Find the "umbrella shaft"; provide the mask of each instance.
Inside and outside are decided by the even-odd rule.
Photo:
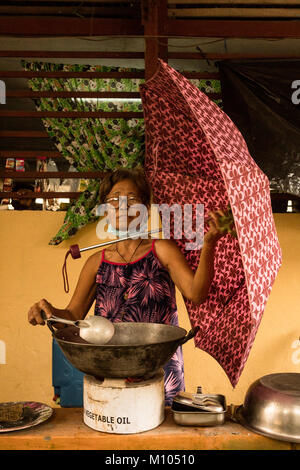
[[[144,232],[140,234],[133,234],[129,236],[121,238],[106,242],[101,243],[97,245],[95,245],[80,249],[80,253],[81,252],[92,249],[109,245],[120,242],[126,240],[131,239],[133,236],[138,235],[140,236],[147,235],[159,232],[163,231],[161,230],[163,229],[159,229],[151,231],[147,232]]]

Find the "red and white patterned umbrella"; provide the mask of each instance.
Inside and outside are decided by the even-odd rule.
[[[146,134],[146,149],[145,170],[152,187],[156,203],[161,204],[203,204],[205,220],[210,212],[220,209],[225,211],[230,203],[234,219],[237,237],[227,234],[218,241],[215,254],[215,274],[207,300],[199,306],[184,298],[192,326],[199,326],[200,330],[195,339],[195,345],[215,358],[225,371],[231,383],[235,387],[245,365],[258,329],[268,297],[282,261],[282,255],[273,218],[268,178],[260,169],[250,155],[246,144],[240,132],[228,116],[209,98],[180,74],[160,60],[158,70],[140,89],[144,111]],[[201,250],[186,250],[186,238],[176,241],[194,271],[197,267]],[[210,226],[205,222],[204,234]],[[174,230],[171,225],[171,238],[174,238]]]

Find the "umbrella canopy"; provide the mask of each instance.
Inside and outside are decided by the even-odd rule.
[[[204,303],[197,305],[184,298],[192,326],[199,326],[200,330],[195,338],[195,345],[215,358],[225,371],[232,385],[236,386],[252,346],[272,286],[282,261],[282,256],[273,217],[268,179],[251,157],[242,135],[228,116],[203,93],[180,74],[160,60],[159,66],[154,76],[140,86],[144,111],[146,135],[146,148],[145,171],[153,189],[155,202],[159,204],[192,204],[194,210],[197,204],[204,204],[204,218],[208,219],[208,213],[219,209],[226,210],[230,203],[235,223],[237,239],[228,233],[218,241],[215,253],[215,273],[208,297]],[[191,268],[195,271],[199,262],[200,250],[189,250],[185,247],[191,233],[175,241],[184,254]],[[172,224],[169,237],[176,238]],[[204,222],[204,234],[209,228],[209,223]],[[192,216],[195,224],[195,209]]]

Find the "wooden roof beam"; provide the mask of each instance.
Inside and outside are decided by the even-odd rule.
[[[168,60],[168,41],[166,28],[168,11],[167,8],[167,0],[142,0],[142,23],[144,27],[145,45],[145,78],[148,79],[156,72],[158,59],[159,58],[163,59],[166,63]]]
[[[5,20],[0,22],[0,35],[26,36],[30,37],[35,36],[41,37],[52,36],[70,37],[75,36],[81,37],[86,36],[143,36],[143,28],[139,19],[99,18],[77,18],[49,16],[5,16]]]
[[[170,19],[167,20],[167,33],[169,37],[211,37],[234,38],[300,38],[300,20],[216,20],[200,19],[188,20]]]
[[[92,18],[70,18],[27,16],[6,16],[4,21],[0,21],[0,35],[5,36],[39,37],[54,36],[65,37],[120,36],[134,36],[143,37],[145,32],[145,36],[159,38],[160,47],[168,37],[211,37],[234,38],[300,38],[300,19],[296,20],[287,19],[283,20],[259,20],[249,19],[241,20],[237,19],[231,20],[189,19],[180,19],[164,18],[167,13],[163,13],[164,4],[165,0],[145,0],[146,4],[150,1],[148,10],[151,17],[147,20],[144,12],[144,28],[139,19],[128,19]],[[153,17],[158,14],[159,26],[153,26]]]

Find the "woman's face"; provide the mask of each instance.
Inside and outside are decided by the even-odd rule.
[[[133,211],[135,215],[127,215],[130,208],[128,204],[135,204],[142,204],[141,198],[138,189],[132,180],[127,179],[119,182],[114,185],[109,193],[106,197],[106,201],[113,205],[113,201],[110,202],[109,199],[114,198],[122,198],[118,200],[117,207],[109,207],[108,212],[108,219],[110,223],[115,229],[120,230],[127,230],[130,224],[135,218],[139,216],[139,211]],[[124,199],[121,199],[126,195],[128,203],[127,206]],[[131,200],[129,198],[135,198]]]

